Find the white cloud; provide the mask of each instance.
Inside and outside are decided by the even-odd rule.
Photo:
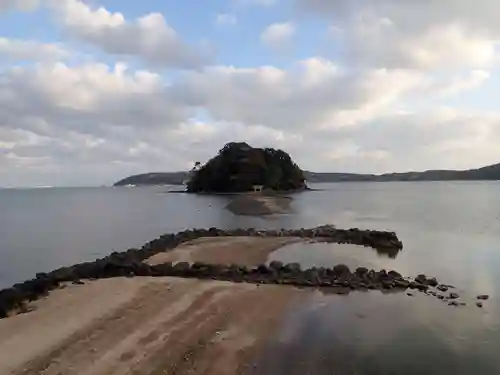
[[[9,70],[0,76],[0,127],[13,129],[20,128],[42,135],[51,136],[61,131],[73,131],[89,134],[106,134],[113,129],[131,127],[143,130],[165,126],[172,126],[187,117],[187,110],[181,103],[177,103],[166,90],[161,77],[147,71],[128,72],[123,64],[117,64],[113,70],[103,64],[87,64],[77,67],[70,67],[61,63],[54,64],[40,64],[32,68],[17,67]]]
[[[346,19],[355,14],[369,13],[378,15],[389,19],[395,22],[404,21],[407,29],[422,29],[430,25],[447,23],[451,20],[461,22],[466,26],[475,28],[482,25],[489,29],[500,30],[500,25],[496,22],[499,12],[499,3],[495,0],[483,0],[475,3],[468,0],[434,0],[412,1],[388,0],[353,0],[348,2],[340,0],[296,0],[301,9],[314,12],[338,20],[342,18]]]
[[[13,60],[33,60],[37,61],[42,60],[58,60],[69,56],[69,53],[62,47],[56,44],[47,43],[45,44],[30,40],[11,39],[2,37],[0,37],[0,56],[3,56]]]
[[[404,67],[424,69],[428,70],[448,68],[459,68],[463,66],[478,67],[484,67],[490,65],[495,60],[495,41],[487,39],[478,34],[471,33],[459,24],[436,25],[418,33],[406,33],[387,19],[376,19],[364,18],[354,23],[345,35],[347,48],[346,47],[347,58],[356,63],[366,64],[371,66],[392,67]]]
[[[465,168],[477,167],[498,162],[500,155],[496,146],[500,138],[500,115],[496,113],[489,113],[454,109],[445,107],[432,109],[418,113],[394,114],[383,116],[369,123],[355,127],[343,129],[343,138],[355,140],[359,153],[385,150],[390,156],[377,170],[381,172],[386,171],[423,170],[427,169],[454,168],[460,169]],[[355,169],[355,159],[347,161],[351,168]]]
[[[349,124],[347,117],[352,116],[365,118],[368,113],[381,111],[414,90],[426,87],[427,81],[421,73],[412,71],[371,70],[360,72],[344,72],[329,61],[322,59],[309,59],[284,70],[271,67],[240,69],[229,67],[214,67],[201,72],[190,72],[183,76],[182,84],[177,88],[184,101],[200,107],[207,108],[216,120],[242,122],[246,124],[260,124],[279,129],[311,129]],[[341,125],[335,120],[343,118]]]
[[[203,66],[207,62],[167,24],[163,15],[154,13],[135,19],[75,0],[53,0],[51,7],[67,34],[101,49],[107,62],[121,55],[139,57],[151,67],[193,68],[165,76],[143,68],[132,69],[123,64],[83,63],[72,65],[53,61],[66,58],[63,45],[0,38],[0,53],[16,60],[42,60],[32,65],[22,64],[0,72],[0,182],[8,185],[107,184],[132,173],[190,168],[194,159],[203,161],[212,156],[226,141],[245,140],[254,145],[284,148],[303,168],[327,171],[380,172],[435,168],[467,168],[497,162],[500,158],[500,113],[441,107],[441,100],[465,91],[479,88],[495,71],[497,41],[500,36],[500,29],[494,21],[498,3],[484,0],[488,10],[471,7],[468,2],[457,0],[455,9],[451,0],[427,0],[403,6],[396,0],[309,1],[307,6],[329,19],[336,49],[343,48],[334,61],[319,57],[311,57],[278,66]],[[284,46],[294,38],[299,20],[294,19],[289,22],[270,25],[262,34],[262,42],[274,48]],[[232,13],[218,16],[217,23],[233,24]]]
[[[33,10],[37,8],[39,4],[39,0],[0,0],[0,12],[5,11],[12,9],[24,11],[28,11]]]
[[[168,85],[159,75],[146,71],[131,71],[121,64],[111,68],[103,64],[87,64],[73,68],[60,63],[13,68],[0,76],[0,175],[4,185],[99,184],[108,183],[130,174],[157,170],[173,170],[189,168],[193,160],[207,161],[226,141],[245,140],[257,146],[280,147],[288,151],[301,166],[308,169],[338,171],[379,172],[398,170],[454,167],[462,168],[491,163],[499,157],[497,144],[500,140],[500,115],[448,108],[427,109],[419,113],[397,111],[394,107],[408,95],[424,95],[429,86],[426,76],[417,71],[375,69],[357,72],[346,71],[330,61],[322,59],[308,59],[285,69],[270,67],[250,68],[214,67],[198,72],[186,72]],[[207,113],[203,122],[193,117],[199,107]],[[472,77],[486,76],[477,71]]]
[[[173,129],[189,117],[188,109],[171,98],[160,76],[146,71],[129,72],[124,65],[118,64],[113,70],[103,64],[87,64],[77,67],[70,67],[59,63],[13,68],[0,75],[0,172],[1,185],[98,184],[109,182],[128,173],[159,166],[168,159],[173,167],[180,164],[174,145],[168,143],[168,129]]]
[[[215,23],[218,25],[236,25],[238,20],[237,19],[236,15],[227,13],[221,13],[216,16]]]
[[[331,20],[333,29],[343,31],[334,35],[344,39],[345,51],[350,62],[385,67],[408,67],[424,69],[445,69],[465,67],[482,68],[491,64],[497,60],[496,49],[497,43],[500,38],[500,27],[497,21],[500,11],[500,4],[493,0],[483,0],[478,3],[465,0],[434,0],[409,2],[392,0],[384,0],[375,2],[368,0],[355,0],[347,2],[335,0],[298,0],[299,5],[304,9]]]
[[[472,70],[468,76],[464,77],[454,77],[451,81],[444,84],[440,86],[434,87],[436,94],[443,97],[455,95],[463,91],[470,90],[478,87],[487,80],[491,77],[490,72],[483,70]]]
[[[160,67],[191,68],[198,68],[210,60],[205,52],[198,52],[204,48],[189,45],[167,24],[162,14],[158,13],[150,13],[132,21],[127,20],[123,14],[118,12],[113,13],[108,11],[104,7],[94,8],[79,0],[52,0],[51,5],[71,35],[81,40],[101,48],[109,54],[135,56],[142,58],[149,64]]]
[[[73,67],[60,63],[39,64],[32,67],[15,67],[0,76],[0,156],[0,177],[10,183],[52,184],[64,174],[64,183],[78,183],[82,181],[109,182],[127,174],[159,169],[172,170],[185,168],[191,160],[206,160],[226,142],[236,139],[247,140],[260,146],[276,146],[295,151],[299,161],[302,154],[310,154],[303,141],[305,135],[314,137],[323,128],[336,130],[335,118],[348,111],[367,121],[380,115],[393,101],[421,85],[419,74],[378,70],[368,71],[358,76],[343,71],[329,60],[309,59],[292,66],[286,70],[269,67],[252,68],[212,67],[199,72],[185,72],[171,84],[166,84],[160,75],[145,71],[131,71],[121,63],[110,69],[106,64],[91,63]],[[201,122],[193,117],[201,107],[209,118]],[[390,82],[390,91],[382,85]]]
[[[268,26],[261,34],[261,41],[266,45],[274,48],[278,48],[289,42],[291,38],[295,35],[296,29],[295,25],[291,22],[286,22],[282,23],[275,23]]]

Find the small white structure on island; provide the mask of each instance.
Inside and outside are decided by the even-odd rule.
[[[263,185],[253,185],[253,191],[256,192],[262,192],[263,188]]]

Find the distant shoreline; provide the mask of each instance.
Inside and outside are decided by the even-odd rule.
[[[305,179],[309,183],[361,182],[406,182],[429,181],[491,181],[500,180],[500,163],[491,165],[475,169],[463,170],[430,170],[419,172],[411,172],[375,174],[341,173],[319,172],[303,171]],[[189,177],[189,172],[183,171],[176,172],[162,172],[148,173],[130,176],[115,183],[113,186],[119,186],[134,185],[138,186],[151,185],[182,185],[185,180]]]

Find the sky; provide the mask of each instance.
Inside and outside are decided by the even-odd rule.
[[[229,141],[245,141],[256,147],[275,147],[287,151],[302,169],[317,171],[375,173],[446,168],[466,169],[500,162],[500,80],[499,76],[500,4],[497,0],[167,0],[120,1],[116,0],[0,0],[0,186],[72,186],[107,185],[131,174],[190,169],[195,161],[205,162]]]

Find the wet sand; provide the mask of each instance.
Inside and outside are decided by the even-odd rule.
[[[226,208],[234,214],[239,215],[261,216],[265,215],[284,214],[291,212],[291,206],[292,198],[283,195],[262,193],[244,193],[246,194],[239,195],[230,202],[226,207]]]
[[[303,239],[292,237],[205,237],[184,243],[171,251],[157,254],[146,260],[146,263],[152,265],[161,264],[167,262],[200,262],[222,264],[236,264],[248,266],[254,266],[265,263],[270,253],[286,245],[303,241]]]
[[[33,303],[35,311],[0,320],[0,371],[2,375],[41,375],[162,374],[241,374],[255,369],[253,361],[278,324],[290,304],[306,292],[283,286],[241,284],[169,278],[121,278],[87,281],[85,285],[71,285],[53,292],[48,297]]]

